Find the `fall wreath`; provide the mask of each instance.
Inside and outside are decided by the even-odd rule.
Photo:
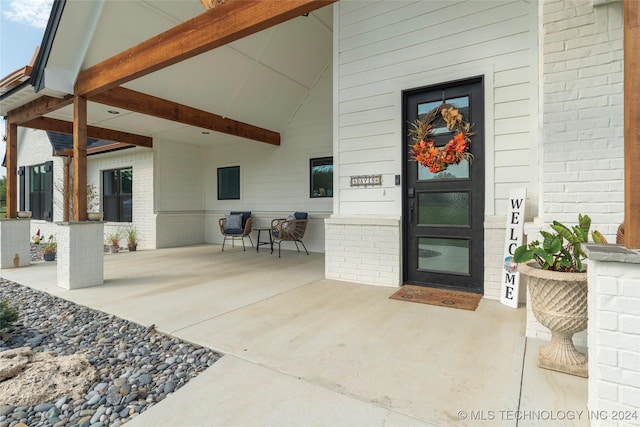
[[[449,165],[457,164],[464,160],[473,158],[469,150],[471,131],[471,124],[465,121],[457,108],[450,104],[443,103],[430,111],[420,119],[416,119],[411,125],[412,129],[408,132],[415,142],[410,151],[410,156],[423,166],[428,167],[430,172],[437,173],[446,170]],[[433,138],[433,132],[434,122],[438,117],[442,117],[448,129],[454,133],[454,137],[443,147],[436,147]]]

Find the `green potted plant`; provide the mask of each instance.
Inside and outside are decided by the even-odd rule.
[[[131,251],[136,251],[139,237],[138,234],[136,227],[132,225],[131,225],[125,230],[125,234],[127,241],[128,250]]]
[[[122,239],[122,232],[119,228],[107,234],[106,237],[107,244],[109,245],[111,253],[115,253],[119,252],[119,248],[120,248],[119,244],[121,239]]]
[[[51,235],[48,239],[43,245],[43,256],[45,261],[54,261],[56,257],[57,249],[57,244],[55,236]]]
[[[579,215],[578,224],[570,228],[555,220],[550,226],[553,232],[541,231],[543,242],[535,240],[516,249],[514,253],[514,261],[519,263],[518,269],[526,281],[530,296],[533,314],[542,325],[550,329],[552,336],[550,344],[541,348],[538,357],[538,366],[585,377],[587,376],[587,357],[575,349],[572,340],[574,334],[587,328],[587,279],[586,266],[582,263],[586,257],[581,245],[589,240],[591,220],[588,215]],[[607,243],[603,235],[596,230],[591,233],[593,241],[597,243]]]

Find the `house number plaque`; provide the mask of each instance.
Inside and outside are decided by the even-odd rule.
[[[382,186],[382,174],[378,175],[366,175],[350,176],[350,186],[353,187]]]

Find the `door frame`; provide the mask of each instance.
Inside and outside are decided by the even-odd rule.
[[[406,121],[407,113],[407,98],[410,94],[418,92],[437,90],[439,88],[445,88],[468,84],[479,83],[481,86],[482,98],[483,138],[483,158],[486,157],[486,122],[486,97],[485,74],[434,83],[423,86],[402,90],[401,94],[402,109],[401,107],[402,137],[402,205],[401,225],[402,235],[402,281],[401,285],[407,283],[409,274],[408,266],[409,262],[409,240],[407,237],[409,222],[408,215],[410,198],[408,194],[408,164],[409,148],[405,146],[406,139],[406,135],[408,135],[409,125]],[[484,250],[480,267],[482,271],[479,287],[471,288],[465,288],[453,286],[442,286],[443,289],[459,290],[476,293],[484,294],[485,285],[484,282]],[[482,197],[482,216],[481,221],[483,224],[486,213],[485,199],[486,195],[486,160],[484,160],[481,166],[481,173],[484,179],[484,189]],[[483,226],[482,231],[483,248],[486,233]]]

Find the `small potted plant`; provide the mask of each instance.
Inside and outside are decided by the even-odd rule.
[[[103,217],[103,212],[99,210],[100,205],[99,200],[99,194],[96,188],[92,183],[87,186],[87,219],[91,221],[102,221]]]
[[[541,231],[543,242],[536,240],[516,248],[513,261],[519,263],[518,270],[526,280],[530,296],[533,314],[540,323],[551,331],[552,336],[550,344],[540,349],[538,357],[538,366],[571,374],[587,377],[587,357],[575,349],[572,340],[574,334],[587,328],[587,277],[586,266],[582,263],[586,257],[581,244],[588,242],[591,219],[586,215],[579,215],[578,224],[570,228],[555,220],[550,226],[554,232]],[[593,241],[597,243],[607,243],[603,235],[596,230],[591,233]]]
[[[125,230],[125,234],[127,241],[128,250],[131,251],[136,251],[138,242],[138,233],[136,228],[132,225],[131,225]]]
[[[106,240],[108,245],[109,245],[111,254],[112,253],[118,253],[120,248],[119,243],[122,238],[122,232],[119,228],[114,231],[106,235]]]
[[[43,256],[45,261],[54,261],[56,257],[57,249],[57,244],[55,236],[51,235],[48,239],[43,245]]]

